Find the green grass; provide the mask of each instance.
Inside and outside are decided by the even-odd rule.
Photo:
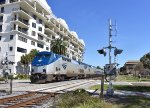
[[[116,79],[116,81],[120,81],[133,82],[138,82],[139,80],[139,78],[131,75],[118,75]],[[141,81],[150,81],[150,78],[141,78]]]
[[[146,86],[139,86],[125,85],[113,85],[114,90],[119,90],[132,91],[145,92],[150,92],[150,87]],[[90,89],[94,90],[99,89],[100,91],[100,85],[94,85],[96,86],[91,86]],[[107,90],[108,87],[109,86],[105,84],[104,86],[104,90]]]
[[[95,97],[91,96],[86,92],[84,91],[86,90],[77,90],[74,92],[70,92],[63,94],[58,97],[58,100],[56,104],[57,108],[150,108],[148,107],[150,104],[150,99],[148,99],[140,97],[135,97],[131,96],[127,97],[114,97],[110,99],[111,98],[107,99],[109,98],[104,98],[104,100],[102,100],[98,97],[100,96]]]
[[[0,81],[5,81],[5,79],[1,77],[0,76]]]

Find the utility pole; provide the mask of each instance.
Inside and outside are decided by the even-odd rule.
[[[111,52],[112,44],[111,46],[112,41],[111,37],[112,38],[111,30],[112,32],[112,23],[110,18],[109,20],[109,47],[108,45],[109,53],[109,64],[111,64]]]
[[[117,71],[116,73],[117,68],[116,70],[117,64],[116,62],[112,63],[111,58],[112,60],[111,52],[113,48],[114,50],[114,58],[115,60],[117,55],[122,53],[123,50],[121,49],[117,49],[117,47],[113,47],[112,44],[112,36],[114,36],[112,33],[112,31],[115,31],[116,32],[116,24],[114,25],[112,25],[112,22],[110,18],[109,21],[109,38],[108,42],[109,40],[108,45],[109,43],[108,47],[103,47],[103,49],[97,50],[99,54],[103,54],[105,57],[107,53],[106,54],[106,49],[108,49],[109,57],[109,64],[106,64],[104,67],[104,71],[106,80],[105,78],[105,80],[110,83],[109,84],[107,91],[107,95],[112,96],[114,92],[111,80],[112,80],[111,77],[112,76],[116,75]],[[109,79],[108,81],[107,77],[109,77]],[[101,85],[103,85],[102,82]],[[115,30],[114,29],[115,26]],[[101,90],[103,90],[102,88]]]

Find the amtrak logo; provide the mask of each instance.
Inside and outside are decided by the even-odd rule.
[[[38,59],[38,62],[42,62],[41,58],[39,61]]]
[[[67,63],[63,63],[62,66],[64,69],[64,71],[67,67]]]

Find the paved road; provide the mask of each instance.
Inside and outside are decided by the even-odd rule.
[[[71,83],[75,83],[76,82],[80,84],[81,83],[85,81],[89,81],[89,82],[93,81],[91,82],[93,83],[83,84],[80,86],[77,87],[82,88],[87,88],[91,86],[91,85],[95,85],[96,83],[96,81],[90,80],[77,80],[65,81],[57,82],[42,84],[31,84],[29,80],[14,80],[13,83],[13,91],[17,92],[18,91],[33,91],[39,89],[50,87],[62,85],[66,84],[66,85]],[[4,90],[9,91],[10,87],[10,83],[5,84],[4,82],[2,83],[0,83],[0,90]]]
[[[40,90],[44,88],[53,88],[54,86],[54,89],[50,91],[56,90],[60,89],[61,88],[61,89],[65,89],[65,87],[70,87],[66,85],[70,85],[71,83],[75,83],[79,84],[79,85],[75,87],[70,89],[71,90],[79,88],[82,88],[88,90],[90,86],[96,85],[99,84],[100,86],[101,82],[100,80],[87,80],[83,79],[85,80],[77,80],[65,81],[57,82],[42,84],[32,84],[31,85],[30,80],[14,80],[13,83],[13,94],[11,95],[16,95],[21,93],[25,93],[27,91],[35,91]],[[150,93],[133,92],[127,91],[129,92],[125,91],[115,91],[115,94],[118,95],[136,95],[150,97]],[[150,87],[150,82],[113,82],[114,85],[145,85]],[[5,84],[4,82],[0,82],[0,91],[5,90],[8,91],[10,90],[10,87],[9,83]],[[2,98],[6,96],[7,94],[2,93],[0,92],[0,98]],[[81,84],[84,82],[88,82],[90,83]],[[57,86],[61,86],[64,85],[63,88],[61,87],[57,87]],[[100,92],[99,90],[98,93]],[[107,82],[106,84],[108,84]],[[49,91],[51,90],[47,90]]]

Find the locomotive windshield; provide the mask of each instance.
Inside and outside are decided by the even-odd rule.
[[[50,58],[51,56],[51,54],[39,54],[36,56],[40,59],[45,58]]]

